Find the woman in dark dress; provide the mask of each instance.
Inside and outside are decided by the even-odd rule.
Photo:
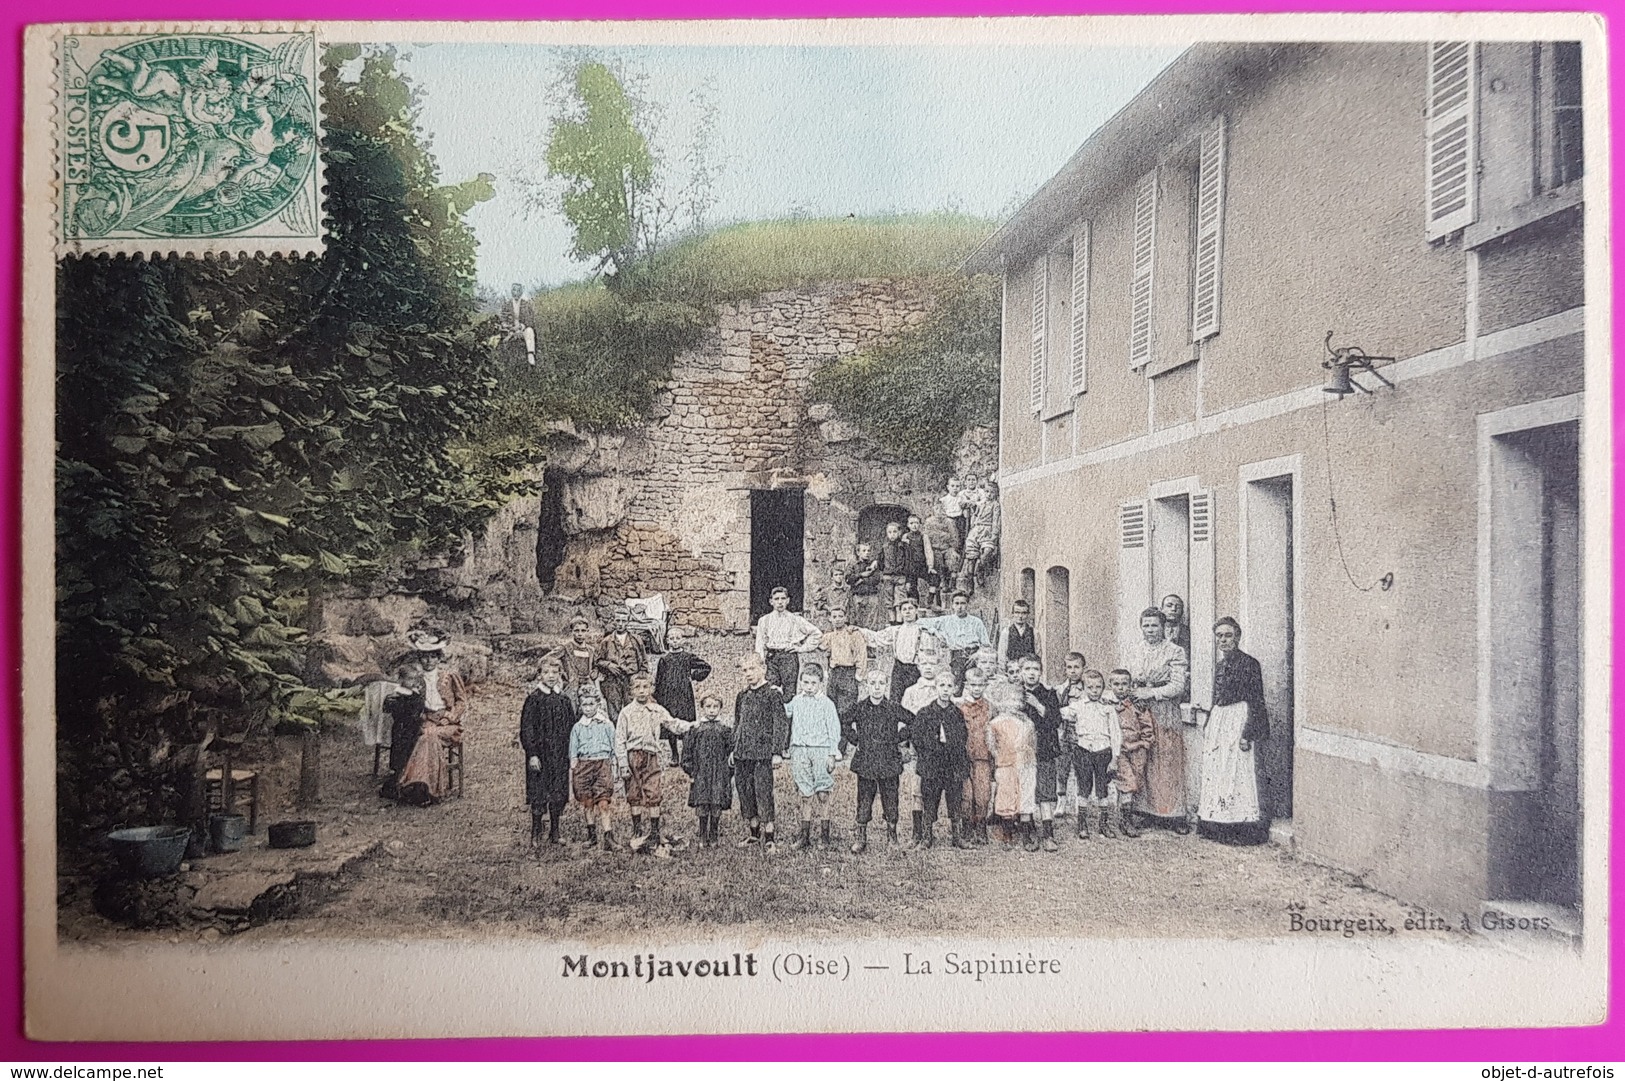
[[[544,812],[548,822],[547,843],[560,844],[559,821],[570,795],[569,739],[572,728],[578,718],[577,709],[564,684],[560,659],[550,655],[541,661],[538,681],[523,703],[520,724],[520,741],[526,760],[526,800],[531,816],[531,845],[540,846]]]
[[[414,662],[407,662],[397,669],[394,680],[399,688],[384,699],[383,710],[389,719],[391,738],[389,749],[389,773],[380,788],[380,798],[394,800],[399,798],[399,779],[412,755],[421,730],[425,699],[423,691],[424,674],[422,668]]]
[[[1198,710],[1205,736],[1202,765],[1202,783],[1198,811],[1198,830],[1202,837],[1231,844],[1252,845],[1265,843],[1269,836],[1269,819],[1262,806],[1260,777],[1261,743],[1270,733],[1260,663],[1238,647],[1242,629],[1236,619],[1226,616],[1213,626],[1217,657],[1211,709]]]

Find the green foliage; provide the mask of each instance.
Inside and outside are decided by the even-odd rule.
[[[951,215],[917,215],[873,219],[789,220],[730,226],[682,242],[614,278],[570,285],[538,294],[533,300],[537,339],[537,368],[510,359],[501,397],[489,418],[458,451],[469,468],[499,474],[546,437],[550,424],[567,419],[580,428],[610,427],[637,422],[669,379],[673,359],[697,344],[714,320],[716,304],[771,291],[822,282],[876,278],[935,278],[950,274],[991,228],[983,220]],[[996,339],[997,313],[991,316]]]
[[[73,780],[61,786],[64,826],[118,820],[159,792],[168,748],[211,731],[316,721],[342,704],[303,685],[306,597],[322,583],[371,574],[392,554],[449,548],[514,491],[510,478],[475,473],[449,449],[460,432],[484,420],[496,391],[495,364],[472,306],[475,242],[460,215],[490,191],[490,177],[444,187],[418,133],[414,96],[388,50],[367,53],[353,83],[337,74],[359,49],[331,49],[324,73],[329,236],[322,258],[241,260],[66,260],[59,265],[57,539],[59,761]]]
[[[776,220],[733,225],[675,244],[658,259],[658,274],[665,290],[701,300],[721,301],[822,282],[877,278],[908,279],[933,277],[954,272],[975,247],[993,231],[993,222],[958,214],[924,214],[866,218]]]
[[[608,265],[618,272],[630,266],[638,251],[642,221],[653,198],[656,165],[646,132],[640,128],[634,102],[615,73],[602,60],[582,59],[573,71],[571,109],[552,124],[545,152],[548,178],[562,181],[561,212],[572,228],[572,256],[597,261],[595,273]]]
[[[969,426],[997,424],[1000,333],[1000,286],[996,278],[986,275],[971,278],[947,277],[934,281],[935,306],[921,325],[893,341],[837,361],[816,372],[812,388],[814,397],[828,402],[880,444],[911,458],[947,464],[959,437]]]

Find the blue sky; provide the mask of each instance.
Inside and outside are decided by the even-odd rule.
[[[951,210],[1001,218],[1054,173],[1085,139],[1178,54],[1171,48],[956,46],[869,46],[631,47],[607,51],[646,76],[646,96],[662,104],[661,143],[679,160],[691,139],[694,91],[709,83],[719,128],[714,155],[722,162],[711,223],[805,215],[834,216]],[[568,228],[556,212],[528,213],[509,176],[530,170],[538,179],[561,53],[542,45],[439,44],[401,46],[409,58],[403,65],[423,92],[422,121],[448,183],[485,171],[497,174],[499,195],[469,215],[480,242],[479,271],[481,282],[505,291],[508,283],[557,284],[585,273],[568,258]]]

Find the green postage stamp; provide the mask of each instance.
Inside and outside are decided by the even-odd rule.
[[[57,44],[56,99],[57,244],[59,254],[303,254],[321,251],[323,234],[317,35],[309,25],[234,32],[209,29],[88,28],[60,33]]]

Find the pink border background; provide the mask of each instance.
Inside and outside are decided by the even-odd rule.
[[[0,438],[0,596],[10,617],[0,622],[0,703],[7,718],[0,750],[0,916],[0,1060],[273,1060],[786,1059],[821,1058],[901,1060],[970,1058],[1148,1060],[1443,1060],[1576,1062],[1625,1059],[1625,1028],[1615,1008],[1623,955],[1616,898],[1625,879],[1625,845],[1614,835],[1610,908],[1613,941],[1609,1023],[1579,1029],[1257,1034],[1008,1034],[595,1038],[259,1043],[82,1044],[33,1042],[23,1037],[20,846],[9,843],[20,836],[19,542],[20,210],[14,204],[0,221],[0,293],[7,297],[0,404],[4,438]],[[535,5],[509,0],[184,0],[14,0],[0,16],[6,43],[0,51],[0,83],[9,137],[0,142],[0,175],[10,176],[10,203],[20,203],[21,29],[30,22],[343,19],[578,19],[860,17],[931,15],[1027,15],[1340,11],[1353,6],[1320,0],[1260,0],[1252,5],[1196,0],[1087,3],[1058,0],[627,0],[617,4],[577,0]],[[1365,10],[1576,11],[1578,4],[1443,1],[1431,4],[1378,3]],[[1625,155],[1617,123],[1612,157],[1615,204],[1625,206]],[[1625,63],[1615,49],[1609,55],[1610,98],[1622,84]],[[1614,780],[1621,781],[1625,750],[1625,729],[1614,730]],[[1625,3],[1618,0],[1584,7],[1610,19]],[[1611,410],[1617,439],[1625,413],[1617,393]],[[1620,701],[1617,673],[1623,652],[1616,640],[1614,706]],[[1612,795],[1616,823],[1625,785]],[[1622,294],[1615,280],[1616,338]],[[1614,575],[1625,572],[1616,541]],[[1615,526],[1621,525],[1616,491]],[[1618,230],[1609,235],[1618,250]]]

